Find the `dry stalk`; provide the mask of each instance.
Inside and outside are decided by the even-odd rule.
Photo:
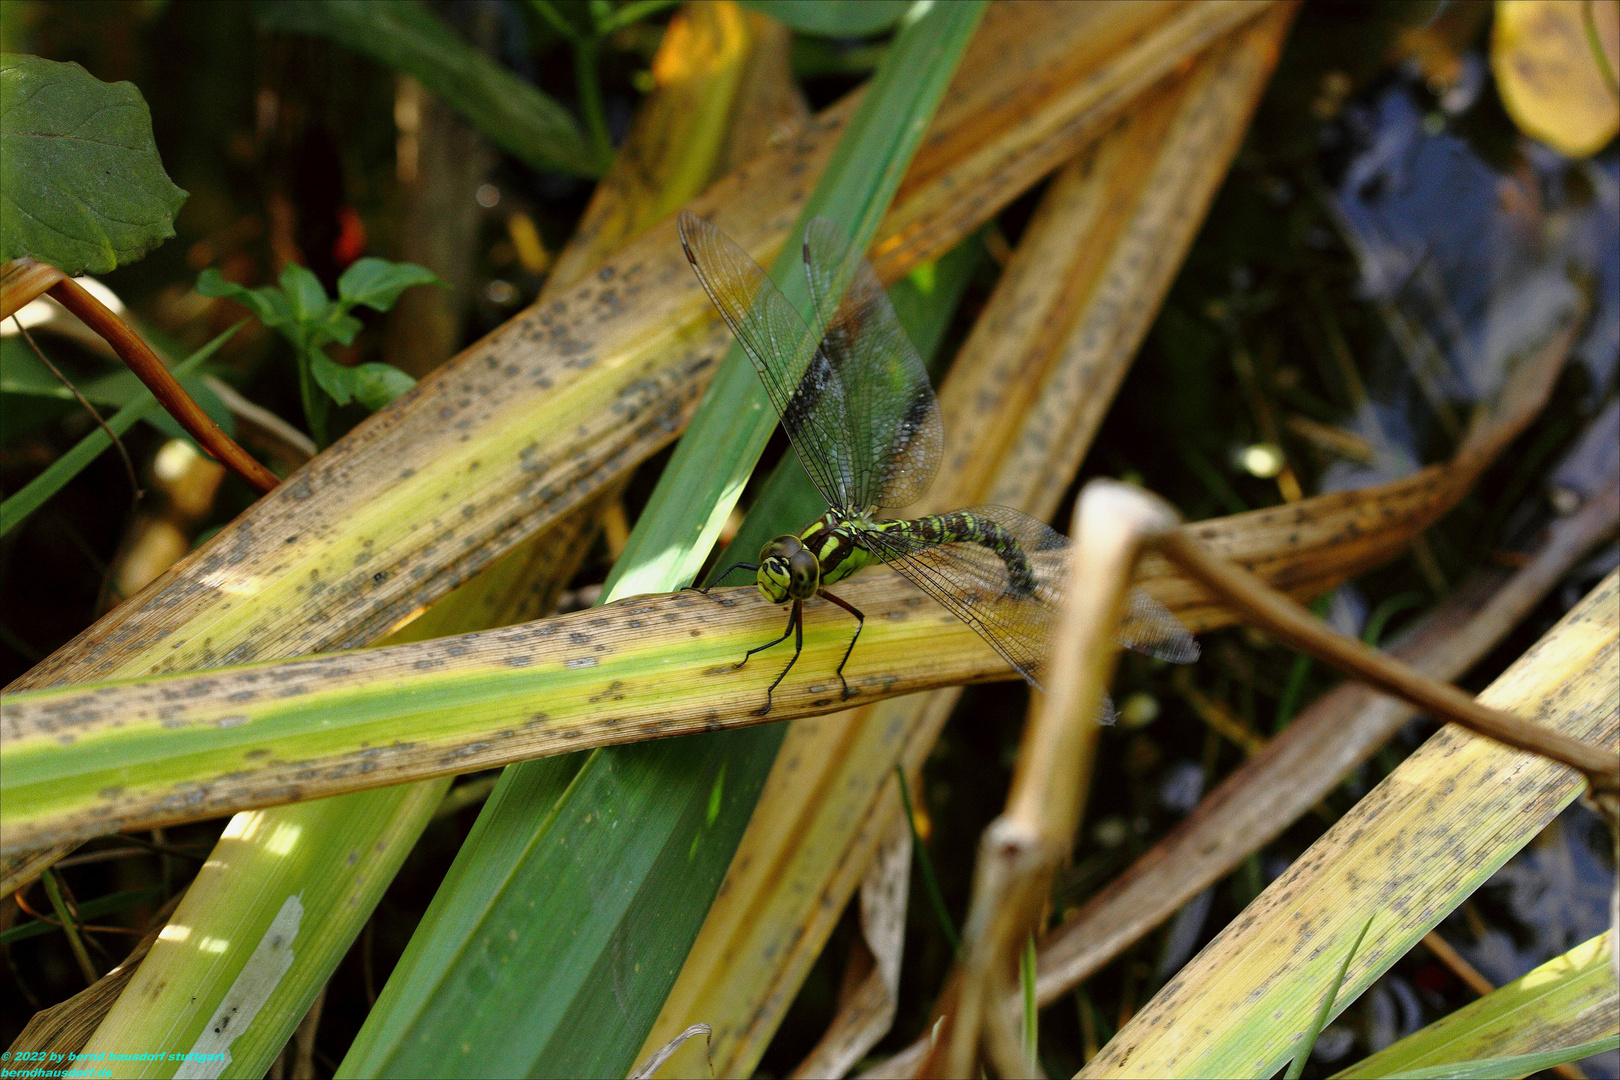
[[[985,830],[961,959],[941,998],[932,1046],[916,1076],[972,1076],[981,1051],[999,1076],[1036,1075],[1036,1063],[1026,1059],[1018,1031],[1015,957],[1025,935],[1036,930],[1054,868],[1071,847],[1083,805],[1098,728],[1091,722],[1118,659],[1112,636],[1139,555],[1151,547],[1264,631],[1379,690],[1496,741],[1558,761],[1583,773],[1600,806],[1613,805],[1620,764],[1605,750],[1487,706],[1392,657],[1332,632],[1298,605],[1241,568],[1209,552],[1179,526],[1179,514],[1160,498],[1127,485],[1099,480],[1084,488],[1076,513],[1071,598],[1056,635],[1054,656],[1075,660],[1052,665],[1051,692],[1026,731],[1006,812]]]
[[[1097,741],[1097,715],[1117,661],[1118,647],[1114,640],[1137,559],[1144,544],[1179,524],[1179,517],[1162,502],[1146,499],[1127,485],[1096,480],[1084,488],[1075,512],[1068,598],[1055,635],[1050,690],[1026,729],[1005,812],[987,829],[981,847],[961,958],[938,1008],[938,1038],[921,1075],[951,1077],[975,1075],[980,1044],[1000,1077],[1036,1075],[1037,1065],[1025,1056],[1016,1012],[1005,1007],[1016,985],[1016,957],[1027,935],[1036,932],[1054,871],[1070,850],[1083,807]]]
[[[1441,718],[1502,743],[1561,762],[1585,774],[1593,791],[1599,795],[1620,790],[1620,761],[1612,753],[1483,704],[1461,690],[1428,677],[1403,662],[1331,630],[1294,601],[1272,589],[1248,571],[1210,552],[1183,528],[1160,536],[1154,544],[1162,555],[1244,615],[1250,624],[1350,676]],[[1143,493],[1142,498],[1160,501]]]
[[[1293,723],[1205,797],[1198,809],[1040,942],[1037,987],[1038,1006],[1047,1007],[1106,965],[1250,854],[1272,840],[1384,743],[1414,713],[1406,706],[1351,681],[1332,691],[1304,710]],[[1614,533],[1620,508],[1620,491],[1610,485],[1574,516],[1555,523],[1545,544],[1513,575],[1488,570],[1463,584],[1450,599],[1401,635],[1391,650],[1432,677],[1447,680],[1458,677],[1498,644],[1592,548]],[[862,1075],[871,1079],[912,1075],[930,1045],[926,1036]]]

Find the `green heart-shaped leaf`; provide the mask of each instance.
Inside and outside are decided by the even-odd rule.
[[[154,142],[148,106],[132,83],[101,83],[77,64],[54,62],[31,56],[0,55],[0,261],[30,256],[72,275],[108,272],[139,257],[174,235],[173,217],[188,196],[165,173]]]

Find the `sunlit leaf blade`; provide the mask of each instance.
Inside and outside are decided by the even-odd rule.
[[[535,169],[584,176],[597,176],[601,170],[572,116],[556,101],[466,43],[424,5],[407,0],[276,0],[256,5],[255,13],[260,25],[284,32],[327,38],[414,77],[464,115],[499,147]]]
[[[1480,1059],[1382,1074],[1390,1080],[1514,1080],[1584,1058],[1620,1051],[1620,1035],[1613,1035],[1586,1042],[1528,1054],[1501,1058]]]
[[[504,1054],[498,1047],[522,1015],[524,1045],[534,1054],[523,1070],[591,1075],[628,1073],[720,882],[781,738],[778,727],[596,753],[578,774],[561,804],[543,808],[517,798],[485,810],[491,829],[533,839],[537,874],[590,897],[614,897],[591,931],[599,943],[601,970],[586,954],[548,971],[535,971],[483,999],[478,1017],[462,1017],[439,1036],[472,1046],[472,1054]],[[609,585],[608,596],[664,590],[685,584],[694,576],[776,423],[752,369],[734,349],[678,448]],[[863,99],[799,220],[828,211],[863,245],[870,240],[979,17],[979,4],[941,5],[903,31]],[[445,1022],[424,1011],[394,1013],[380,1002],[344,1065],[345,1075],[390,1075],[443,1069],[414,1050],[417,1025],[436,1030]],[[656,777],[659,782],[635,793],[641,812],[621,820],[599,862],[582,875],[568,851],[550,840],[580,835],[625,777]],[[535,921],[528,896],[507,888],[499,901],[477,901],[489,920],[523,919],[524,935],[537,942],[570,936],[577,928],[569,919]],[[418,979],[450,986],[476,976],[472,964],[438,954],[436,945],[419,934],[410,955],[433,957],[435,971],[419,970]],[[587,1045],[569,1037],[566,1018],[613,1009],[619,1031]],[[716,822],[694,832],[689,824],[696,807],[706,807],[722,767],[728,791]],[[797,250],[778,257],[778,283],[798,274]],[[483,879],[481,855],[468,846],[466,880]],[[445,911],[467,910],[473,899],[450,894]],[[522,774],[545,766],[518,766],[508,783],[519,789]],[[561,914],[575,908],[560,895],[553,910]],[[787,294],[798,305],[806,299],[802,284]]]
[[[136,1033],[159,1057],[120,1063],[122,1076],[173,1076],[175,1066],[161,1054],[200,1051],[229,1054],[229,1064],[214,1076],[262,1077],[335,964],[359,933],[363,921],[320,921],[311,915],[329,909],[371,911],[411,847],[393,842],[398,834],[415,838],[448,788],[447,780],[391,787],[359,799],[316,800],[281,810],[237,815],[190,887],[181,907],[84,1049],[87,1054],[125,1054]],[[264,940],[290,931],[291,959],[331,956],[331,963],[290,963],[261,994],[236,997],[239,1004],[222,1045],[207,1046],[208,1029],[230,1005],[231,994]],[[341,827],[369,830],[373,843],[330,850],[325,841]],[[267,869],[252,889],[236,888],[238,867],[252,863]],[[205,929],[186,912],[206,912],[211,923]],[[175,979],[183,980],[184,992],[171,992]]]
[[[28,256],[52,265],[72,276],[87,272],[104,273],[141,256],[174,235],[173,218],[188,195],[166,176],[153,139],[149,109],[132,82],[102,83],[77,64],[55,62],[31,56],[0,56],[0,261]]]
[[[109,686],[72,686],[7,695],[0,755],[0,810],[6,824],[3,850],[186,820],[322,796],[648,739],[761,724],[759,708],[774,674],[767,665],[732,671],[736,658],[780,627],[781,612],[746,586],[703,598],[691,592],[630,599],[612,606],[503,629],[382,649],[153,677]],[[1011,675],[1009,669],[967,625],[922,600],[910,583],[892,573],[872,569],[843,589],[872,619],[846,672],[852,691],[871,699]],[[805,672],[773,697],[780,718],[824,713],[842,706],[826,685],[849,640],[847,618],[827,602],[809,604],[803,646]]]
[[[1554,1047],[1576,1047],[1613,1032],[1620,1023],[1620,992],[1611,975],[1612,931],[1600,935],[1334,1075],[1336,1080],[1360,1080],[1401,1075],[1416,1076],[1418,1070],[1463,1068],[1492,1059],[1518,1058]],[[1522,1061],[1489,1075],[1521,1076],[1599,1051],[1582,1047],[1586,1052],[1540,1063]]]

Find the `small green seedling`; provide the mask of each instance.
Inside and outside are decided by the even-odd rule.
[[[294,348],[298,361],[301,395],[310,432],[318,447],[328,445],[327,418],[331,401],[343,406],[353,400],[372,410],[379,409],[415,385],[415,379],[392,365],[375,361],[345,368],[326,355],[328,344],[350,344],[363,326],[350,312],[359,305],[386,313],[405,290],[417,285],[444,283],[422,266],[367,257],[354,262],[339,278],[337,299],[330,299],[317,277],[305,267],[289,263],[280,276],[278,285],[250,289],[227,280],[213,267],[202,272],[196,290],[204,296],[232,299],[249,308],[265,325],[278,331]]]

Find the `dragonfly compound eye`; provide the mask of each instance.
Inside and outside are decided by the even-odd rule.
[[[820,565],[815,555],[802,548],[790,557],[789,562],[791,593],[795,598],[806,599],[814,595],[819,584],[820,574]]]

